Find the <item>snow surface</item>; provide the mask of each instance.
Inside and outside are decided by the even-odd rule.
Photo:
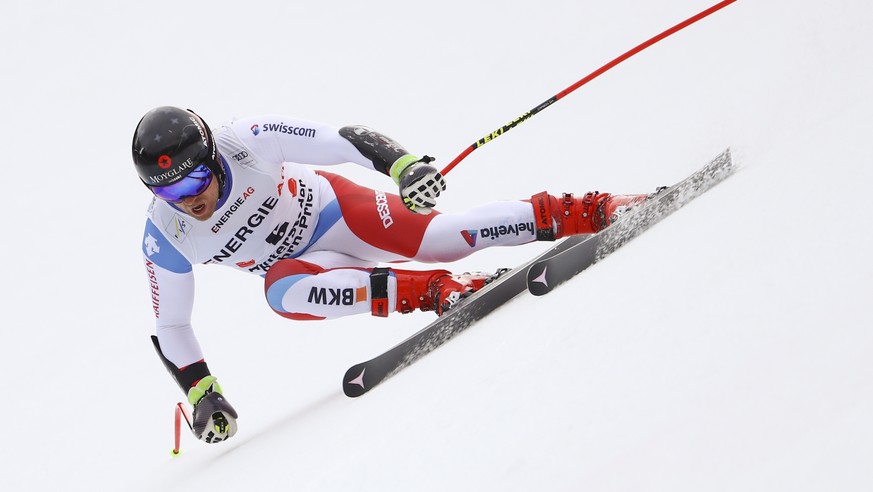
[[[870,205],[873,65],[870,56],[873,5],[859,0],[742,0],[632,58],[473,154],[448,176],[449,190],[439,207],[450,212],[497,199],[524,198],[539,190],[645,192],[680,179],[730,145],[742,167],[737,174],[546,298],[523,295],[360,400],[344,398],[339,381],[346,368],[401,340],[432,319],[429,314],[294,324],[273,314],[262,299],[261,279],[214,267],[199,267],[195,323],[211,367],[241,415],[238,437],[213,447],[184,436],[182,457],[171,460],[173,404],[182,397],[151,348],[152,317],[138,243],[149,197],[132,170],[128,146],[137,120],[155,105],[192,107],[213,124],[234,116],[276,112],[337,124],[364,123],[446,163],[481,136],[518,116],[643,40],[710,6],[715,0],[603,1],[282,2],[131,2],[43,0],[0,4],[3,129],[2,297],[0,490],[308,490],[873,491],[873,337]],[[484,252],[450,266],[459,270],[514,266],[547,246],[536,244]],[[341,171],[367,185],[391,189],[385,178],[343,165]]]

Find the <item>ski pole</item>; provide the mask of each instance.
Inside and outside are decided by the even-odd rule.
[[[170,454],[175,458],[181,454],[180,442],[181,438],[181,419],[184,418],[189,428],[192,427],[190,414],[182,402],[178,402],[175,407],[174,426],[174,447]]]
[[[445,175],[449,172],[462,160],[475,150],[502,135],[551,105],[565,96],[627,59],[663,39],[688,26],[735,2],[737,0],[724,0],[649,39],[617,57],[562,91],[556,94],[539,105],[483,137],[469,146],[442,170],[441,174]]]

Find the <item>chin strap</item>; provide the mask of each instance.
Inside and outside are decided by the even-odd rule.
[[[218,158],[218,165],[219,169],[212,171],[218,179],[219,189],[219,195],[218,199],[219,204],[223,198],[229,195],[230,180],[228,178],[230,172],[226,160],[219,153]]]

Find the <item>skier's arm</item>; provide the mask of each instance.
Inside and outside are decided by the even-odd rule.
[[[339,134],[353,144],[358,151],[371,162],[373,168],[391,177],[399,187],[403,202],[410,211],[428,215],[436,204],[436,197],[447,188],[444,179],[435,167],[430,165],[434,158],[427,156],[420,158],[407,152],[403,147],[383,134],[362,126],[347,126],[339,129]]]
[[[234,121],[231,125],[241,140],[258,155],[271,161],[323,165],[330,165],[353,162],[391,177],[399,187],[406,206],[414,212],[427,214],[435,204],[435,200],[446,187],[444,180],[436,168],[429,164],[433,159],[427,156],[421,158],[410,153],[397,142],[381,133],[360,125],[337,128],[331,126],[285,116],[269,115]]]
[[[342,164],[352,162],[366,168],[387,173],[362,153],[349,141],[340,134],[340,130],[333,126],[282,115],[263,115],[231,121],[228,125],[245,146],[261,159],[270,163],[292,162],[322,166]]]
[[[207,442],[220,442],[232,436],[236,431],[236,412],[222,396],[222,391],[215,377],[210,373],[191,325],[194,293],[194,278],[191,264],[163,235],[152,222],[147,220],[143,243],[144,261],[151,291],[151,301],[156,321],[156,335],[151,338],[160,359],[194,408],[194,432],[198,438]]]
[[[149,219],[146,223],[142,245],[143,257],[151,294],[151,301],[156,327],[156,336],[162,359],[171,364],[176,369],[170,371],[183,391],[187,392],[194,380],[188,381],[180,377],[180,372],[203,360],[203,355],[191,325],[194,295],[194,278],[192,264],[173,245],[153,222]],[[198,370],[188,374],[202,372]]]

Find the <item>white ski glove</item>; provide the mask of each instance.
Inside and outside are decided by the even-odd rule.
[[[400,189],[400,195],[405,206],[410,210],[418,214],[427,215],[431,213],[433,208],[436,204],[436,199],[446,188],[445,180],[437,169],[429,164],[434,158],[427,156],[421,158],[408,154],[396,160],[390,170],[390,174]]]

